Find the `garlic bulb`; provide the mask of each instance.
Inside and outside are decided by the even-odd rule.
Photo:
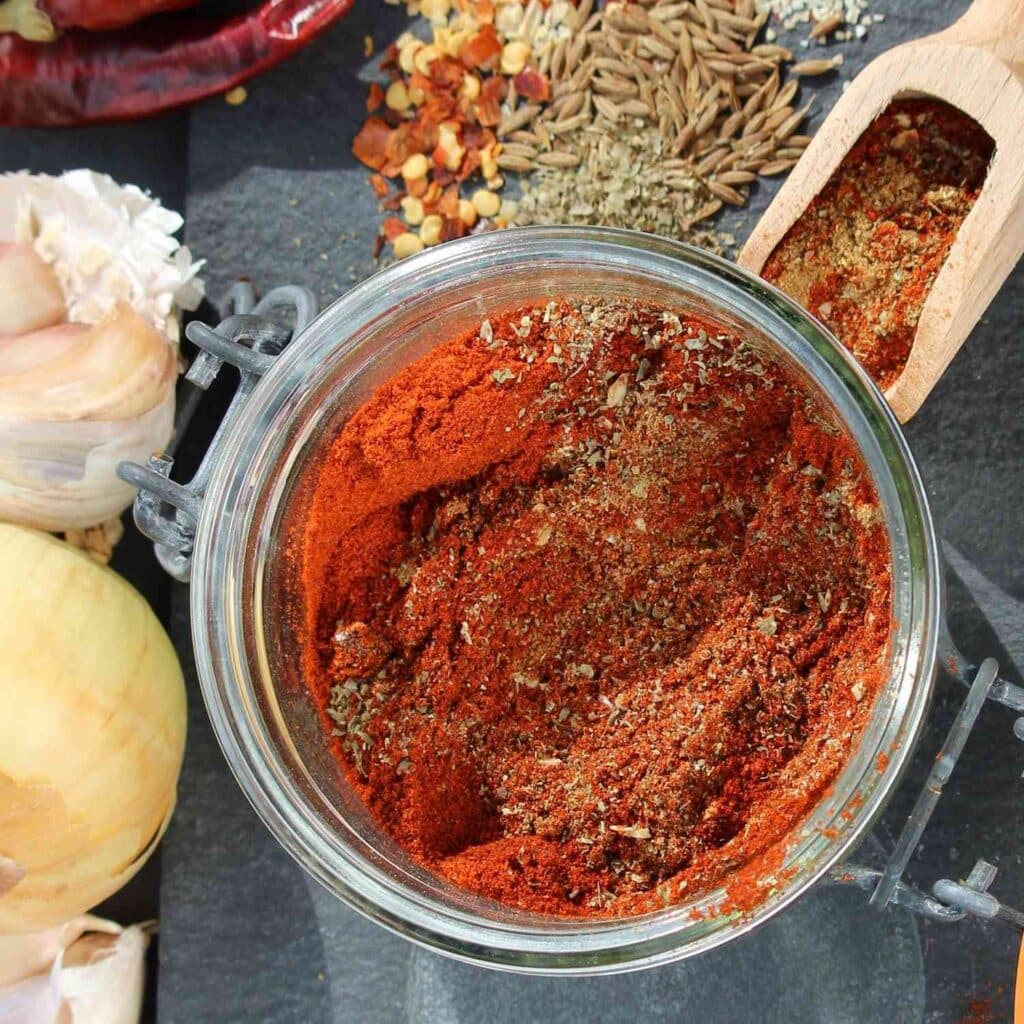
[[[136,1024],[140,1014],[144,989],[144,956],[149,937],[150,925],[139,925],[126,928],[94,916],[80,916],[59,927],[44,931],[0,938],[0,1024]]]
[[[61,287],[54,272],[42,259],[29,244],[0,242],[0,321],[0,339],[38,330],[62,322],[67,312]]]
[[[116,517],[131,503],[135,490],[118,479],[115,470],[120,460],[142,461],[165,447],[173,427],[179,308],[195,308],[204,293],[196,274],[200,266],[172,236],[182,219],[133,186],[121,187],[108,177],[82,170],[55,177],[22,173],[0,176],[0,519],[54,531],[84,530]]]
[[[90,908],[121,887],[145,862],[163,834],[172,813],[185,738],[186,712],[183,678],[173,647],[147,603],[126,581],[67,544],[37,531],[0,523],[0,731],[0,864],[5,881],[0,896],[0,934],[51,928]]]

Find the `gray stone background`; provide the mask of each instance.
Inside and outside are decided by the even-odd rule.
[[[236,1021],[442,1024],[609,1021],[856,1024],[962,1021],[972,998],[991,999],[993,1022],[1009,1021],[1019,934],[1001,923],[930,924],[897,910],[870,913],[859,893],[818,889],[754,934],[692,962],[608,979],[533,979],[487,972],[425,953],[360,918],[310,881],[269,836],[235,785],[210,729],[196,682],[190,644],[187,589],[161,582],[144,542],[134,536],[121,548],[116,565],[143,589],[166,618],[186,668],[191,698],[189,739],[175,820],[163,844],[162,858],[112,910],[126,917],[158,894],[161,923],[156,1017],[163,1024]],[[354,125],[362,116],[369,66],[361,54],[365,33],[382,49],[405,25],[404,11],[361,0],[353,13],[288,63],[249,84],[249,101],[237,108],[216,100],[139,124],[56,132],[0,132],[0,167],[53,171],[86,164],[149,187],[186,213],[186,241],[209,262],[206,276],[214,297],[238,275],[248,276],[260,290],[288,281],[309,284],[324,304],[375,269],[369,256],[378,218],[365,173],[348,152]],[[1024,658],[1024,561],[1020,558],[1023,424],[1018,393],[1024,365],[1019,323],[1024,309],[1024,274],[1016,271],[908,431],[951,562],[949,611],[954,637],[972,659],[995,654],[1007,676],[1019,681]],[[980,855],[1000,867],[993,891],[1011,905],[1024,906],[1023,747],[1012,738],[1012,714],[988,707],[908,873],[924,889],[939,877],[964,877]],[[842,77],[818,87],[813,128],[847,79],[881,50],[947,25],[967,6],[965,0],[875,0],[871,9],[887,16],[864,41],[845,43]],[[857,859],[877,863],[891,847],[962,696],[958,685],[941,680],[915,766]],[[180,455],[186,476],[228,397],[222,387],[203,408]],[[740,241],[774,194],[768,184],[732,223]]]

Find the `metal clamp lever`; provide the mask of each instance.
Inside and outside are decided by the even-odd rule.
[[[288,341],[303,330],[317,313],[317,301],[309,290],[295,285],[275,288],[256,303],[251,285],[239,282],[228,293],[219,310],[222,318],[216,329],[197,321],[187,325],[186,336],[201,349],[185,377],[196,389],[179,407],[174,440],[166,452],[151,456],[146,467],[133,462],[120,462],[116,471],[122,479],[138,488],[133,510],[135,524],[153,542],[158,562],[173,578],[186,583],[190,577],[193,543],[210,472],[218,456],[219,444],[245,402]],[[185,485],[172,481],[173,453],[195,409],[198,397],[212,385],[225,361],[237,367],[241,375],[239,386],[194,477]]]
[[[997,868],[983,860],[978,860],[967,879],[960,883],[942,878],[933,885],[933,896],[928,896],[901,879],[913,853],[918,845],[986,700],[1000,698],[992,693],[995,686],[1004,685],[998,679],[998,666],[994,659],[987,659],[976,671],[965,701],[958,712],[921,793],[900,835],[889,862],[880,870],[850,863],[833,869],[829,878],[833,883],[851,885],[872,892],[868,904],[879,910],[893,902],[935,921],[959,921],[969,914],[986,919],[1000,918],[1024,929],[1024,914],[1003,904],[987,891],[997,875]],[[1014,728],[1015,735],[1022,739],[1019,719]]]

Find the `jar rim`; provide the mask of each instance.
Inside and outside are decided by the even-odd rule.
[[[938,548],[923,486],[901,430],[877,387],[825,327],[782,292],[723,259],[685,244],[635,232],[591,227],[537,227],[477,235],[432,249],[380,272],[335,301],[286,348],[226,430],[199,519],[193,562],[191,605],[196,662],[204,698],[220,744],[241,787],[272,833],[307,871],[353,907],[387,927],[438,952],[502,969],[550,973],[609,973],[667,962],[710,949],[761,924],[801,895],[865,837],[901,777],[923,724],[935,671],[943,595]],[[345,842],[309,789],[298,781],[275,731],[288,723],[268,723],[258,676],[273,687],[267,655],[250,653],[261,588],[248,605],[243,582],[250,570],[261,578],[275,540],[270,527],[301,444],[283,458],[280,448],[307,401],[313,382],[330,371],[331,359],[365,366],[373,358],[359,347],[385,330],[394,310],[431,296],[538,265],[613,270],[674,280],[707,290],[716,301],[749,318],[756,315],[771,339],[795,356],[832,401],[876,479],[890,532],[896,590],[905,617],[887,693],[891,703],[876,740],[855,779],[848,776],[863,751],[851,758],[839,779],[861,799],[852,811],[840,805],[826,819],[842,824],[838,838],[827,838],[820,827],[786,854],[794,874],[748,914],[692,919],[693,906],[712,907],[716,894],[648,915],[616,919],[535,919],[526,914],[521,925],[468,913],[394,878]],[[883,770],[875,767],[876,747],[887,752]]]

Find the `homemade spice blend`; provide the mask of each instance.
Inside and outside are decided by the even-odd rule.
[[[876,494],[856,451],[799,382],[740,337],[681,311],[628,302],[566,299],[494,314],[469,333],[445,341],[381,387],[342,427],[313,472],[309,502],[297,524],[302,596],[307,619],[304,667],[339,765],[383,828],[418,862],[459,886],[516,908],[560,915],[630,915],[670,905],[715,886],[744,865],[777,863],[778,844],[814,806],[844,767],[889,668],[890,554]]]
[[[869,126],[829,181],[768,259],[761,273],[825,322],[881,387],[889,387],[900,375],[908,359],[924,304],[962,224],[979,196],[994,149],[993,139],[969,116],[940,100],[910,99],[895,102]]]

